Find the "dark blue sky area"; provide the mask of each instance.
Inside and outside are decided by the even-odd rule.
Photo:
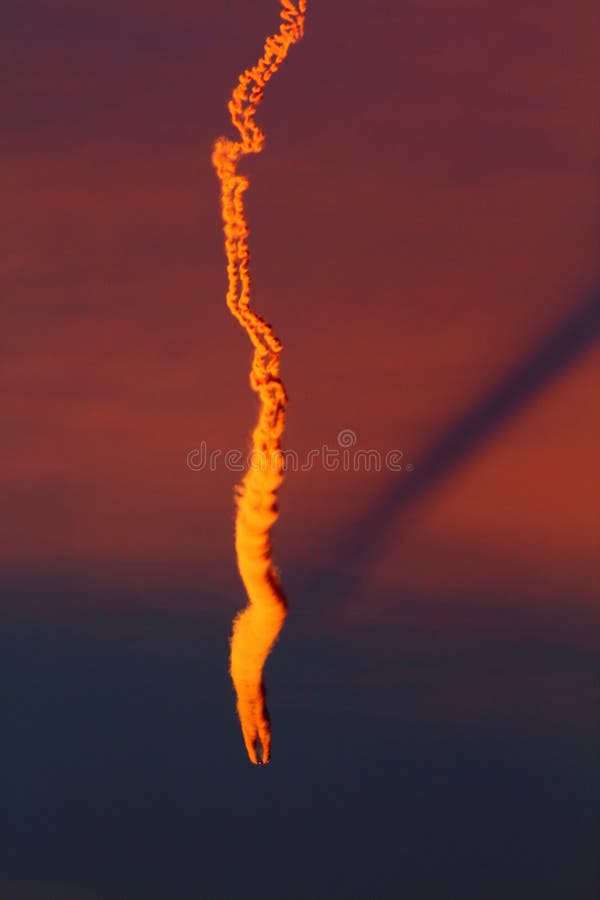
[[[269,699],[275,725],[273,765],[254,769],[245,757],[224,665],[228,619],[152,612],[91,614],[49,625],[38,616],[4,619],[2,631],[2,683],[11,685],[4,717],[1,868],[6,900],[71,897],[183,900],[203,898],[392,898],[481,900],[595,900],[597,828],[597,735],[594,725],[595,670],[593,653],[523,622],[491,626],[488,615],[471,611],[468,629],[457,618],[439,630],[418,619],[385,629],[378,625],[332,630],[333,620],[293,616],[268,667]],[[11,585],[12,597],[30,605],[36,591]]]

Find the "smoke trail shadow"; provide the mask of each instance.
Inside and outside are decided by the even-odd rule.
[[[322,596],[326,592],[333,603],[342,604],[360,585],[370,566],[383,551],[396,518],[427,497],[456,470],[463,465],[505,425],[518,414],[590,349],[600,334],[600,289],[588,291],[581,303],[571,311],[524,355],[504,376],[459,417],[447,425],[423,452],[415,471],[389,479],[360,516],[339,534],[332,543],[326,565],[312,575],[304,588],[309,596]]]

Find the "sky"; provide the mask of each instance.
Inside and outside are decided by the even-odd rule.
[[[255,61],[279,14],[275,0],[102,0],[5,0],[0,88],[2,223],[0,227],[1,358],[0,575],[3,683],[7,730],[0,884],[7,898],[82,898],[376,897],[592,900],[599,882],[594,866],[597,782],[598,518],[597,485],[600,288],[598,268],[598,17],[592,0],[483,4],[470,0],[356,4],[310,1],[305,36],[270,85],[258,117],[268,137],[263,154],[245,161],[255,304],[283,340],[282,370],[290,399],[284,447],[299,453],[337,447],[340,431],[352,430],[358,448],[402,452],[403,471],[327,471],[321,463],[285,477],[274,543],[291,614],[266,671],[274,740],[272,766],[254,772],[245,759],[227,673],[229,622],[244,601],[233,552],[233,489],[238,475],[226,469],[195,471],[186,462],[193,449],[246,451],[255,413],[247,339],[227,311],[218,186],[209,158],[215,137],[231,133],[225,104],[239,72]]]

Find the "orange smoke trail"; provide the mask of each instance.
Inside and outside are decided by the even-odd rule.
[[[262,675],[266,659],[283,625],[287,612],[287,602],[272,562],[271,529],[278,516],[276,494],[282,480],[281,436],[284,428],[287,397],[280,376],[280,354],[282,346],[269,324],[250,308],[250,289],[248,228],[244,213],[243,194],[249,184],[246,178],[237,174],[237,165],[244,154],[261,152],[265,137],[253,119],[263,96],[263,88],[283,62],[291,45],[302,37],[307,0],[282,0],[280,31],[266,39],[263,55],[254,67],[243,72],[228,104],[231,119],[241,138],[237,142],[221,136],[215,143],[212,161],[220,181],[228,280],[227,305],[247,333],[254,347],[250,384],[259,397],[259,417],[252,436],[252,463],[236,492],[237,510],[235,530],[235,544],[239,571],[248,596],[248,605],[234,619],[231,646],[230,672],[237,695],[237,707],[248,756],[254,764],[268,763],[270,759],[271,734]]]

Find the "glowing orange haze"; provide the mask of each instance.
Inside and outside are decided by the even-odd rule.
[[[264,135],[254,121],[255,112],[263,96],[263,88],[285,59],[290,46],[302,37],[307,0],[299,0],[297,7],[288,0],[282,0],[280,31],[266,40],[263,56],[254,67],[242,73],[228,106],[233,123],[241,136],[238,142],[221,136],[215,144],[212,160],[220,180],[228,280],[227,305],[249,336],[254,348],[250,382],[260,401],[258,421],[252,436],[253,463],[237,490],[235,541],[239,571],[249,599],[247,607],[236,616],[233,624],[230,671],[237,695],[237,706],[247,752],[252,763],[269,763],[271,734],[262,675],[266,659],[283,625],[287,611],[287,602],[272,562],[271,529],[277,518],[276,494],[282,480],[281,436],[285,425],[286,395],[280,376],[280,354],[282,347],[271,326],[250,308],[248,229],[244,214],[243,195],[249,184],[246,178],[237,174],[237,164],[244,155],[262,151]]]

